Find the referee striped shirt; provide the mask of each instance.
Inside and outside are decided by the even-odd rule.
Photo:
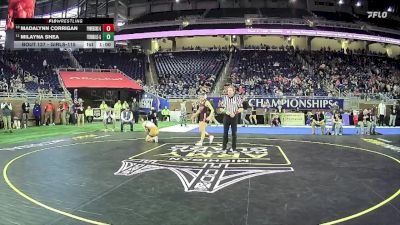
[[[236,114],[239,108],[243,108],[242,102],[243,102],[241,97],[237,95],[232,96],[234,97],[224,96],[223,101],[224,108],[225,112],[234,113]]]

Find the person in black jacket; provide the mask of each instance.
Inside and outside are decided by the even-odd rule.
[[[25,101],[22,105],[22,123],[24,128],[27,128],[28,122],[28,117],[30,110],[30,105],[27,101],[26,99]]]
[[[248,110],[250,107],[249,103],[245,97],[244,97],[242,101],[243,111],[241,113],[242,126],[245,127],[247,124],[247,127],[250,123],[246,118],[246,117]]]
[[[139,120],[139,113],[140,107],[139,103],[136,98],[133,97],[132,100],[131,106],[131,110],[133,113],[134,118],[134,122],[137,124]]]
[[[158,127],[157,112],[154,107],[151,107],[151,109],[147,117],[148,117],[148,120],[151,121]]]
[[[315,127],[320,127],[321,129],[321,134],[324,135],[325,133],[325,120],[324,115],[320,112],[322,111],[317,110],[317,111],[313,116],[313,120],[311,126],[312,124],[312,134],[315,135]]]

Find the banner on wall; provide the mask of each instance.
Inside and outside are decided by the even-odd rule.
[[[271,117],[272,119],[275,115],[279,115],[281,121],[281,125],[286,126],[301,126],[305,125],[305,117],[304,113],[271,113]]]
[[[314,110],[316,109],[329,110],[335,102],[340,107],[338,108],[343,109],[344,103],[344,99],[330,98],[303,98],[297,97],[275,98],[257,98],[247,97],[250,104],[256,106],[256,108],[263,108],[263,104],[269,103],[271,109],[276,109],[280,106],[282,106],[282,109],[295,109],[299,108],[301,110]],[[218,106],[218,101],[222,98],[211,98],[215,108]]]
[[[147,92],[145,92],[139,102],[139,104],[140,110],[146,113],[148,113],[151,109],[153,106],[156,111],[159,111],[165,108],[165,107],[169,108],[169,101],[166,99],[158,97],[157,96]]]

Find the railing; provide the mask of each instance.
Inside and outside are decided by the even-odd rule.
[[[353,23],[338,21],[332,21],[319,18],[312,17],[296,18],[276,18],[270,17],[254,18],[248,17],[250,18],[223,18],[219,19],[207,18],[197,18],[193,19],[187,18],[179,19],[172,21],[172,20],[153,22],[145,22],[133,24],[129,24],[119,28],[121,30],[128,29],[141,28],[152,27],[171,26],[175,25],[178,26],[182,25],[182,21],[189,21],[189,24],[224,24],[241,23],[245,23],[245,19],[250,19],[253,24],[271,24],[294,25],[307,25],[311,22],[316,26],[323,26],[341,28],[361,29],[364,25],[368,29],[382,32],[386,32],[396,34],[400,34],[398,30],[391,29],[378,27],[372,25],[357,21]]]
[[[23,93],[5,92],[0,92],[0,98],[35,98],[44,99],[49,98],[64,99],[66,95],[62,94],[48,94],[30,93]]]

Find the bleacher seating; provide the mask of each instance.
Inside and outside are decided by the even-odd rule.
[[[8,63],[13,65],[14,69],[11,69],[11,76],[14,75],[13,77],[10,77],[10,87],[13,87],[12,83],[19,77],[24,86],[24,90],[28,92],[38,92],[38,87],[47,92],[50,92],[54,94],[62,93],[62,89],[59,83],[57,74],[54,69],[62,67],[68,67],[69,65],[68,59],[65,58],[63,53],[57,50],[51,51],[43,51],[11,51],[3,52],[3,60],[7,61]],[[29,72],[31,79],[33,76],[37,77],[37,81],[31,80],[25,80],[24,74],[20,74],[17,77],[17,68],[21,68],[25,72]],[[40,80],[44,81],[42,85],[39,85]],[[46,60],[46,67],[44,64],[44,60]]]
[[[265,17],[270,17],[289,18],[302,18],[305,16],[312,16],[312,14],[308,12],[308,11],[304,9],[289,8],[261,8],[260,10],[261,14]]]
[[[356,18],[352,15],[348,13],[342,12],[333,12],[317,11],[313,11],[313,13],[319,17],[324,18],[328,20],[339,21],[350,22],[354,22],[354,21]]]
[[[87,68],[112,69],[116,68],[120,70],[130,77],[136,80],[139,79],[145,82],[145,67],[146,69],[145,60],[145,55],[142,53],[132,53],[120,52],[116,53],[108,52],[90,52],[78,51],[73,53],[75,57],[81,65],[82,67]]]
[[[159,82],[158,92],[161,94],[166,96],[171,95],[190,95],[190,89],[195,89],[193,94],[204,93],[209,92],[219,75],[227,59],[226,52],[220,51],[185,51],[187,52],[162,53],[158,53],[153,56],[154,58],[156,70],[158,76]]]
[[[157,12],[146,14],[135,19],[129,22],[130,23],[154,22],[160,21],[171,20],[175,20],[186,17],[193,16],[200,16],[206,11],[203,9],[197,9],[195,10],[185,10]]]
[[[218,8],[216,9],[212,9],[204,16],[207,18],[220,18],[239,17],[243,17],[247,14],[258,14],[258,9],[254,8]]]
[[[313,76],[306,70],[302,67],[302,63],[297,59],[296,54],[292,49],[282,49],[278,50],[240,50],[235,52],[233,60],[233,66],[231,75],[232,83],[239,89],[240,85],[244,88],[247,94],[256,95],[260,95],[279,96],[280,91],[285,95],[326,95],[326,93],[321,85],[318,85],[319,82],[318,77]]]
[[[128,34],[142,33],[151,32],[168,31],[179,30],[180,26],[158,26],[154,27],[150,27],[138,28],[133,28],[125,29],[121,30],[116,33],[117,35]]]

